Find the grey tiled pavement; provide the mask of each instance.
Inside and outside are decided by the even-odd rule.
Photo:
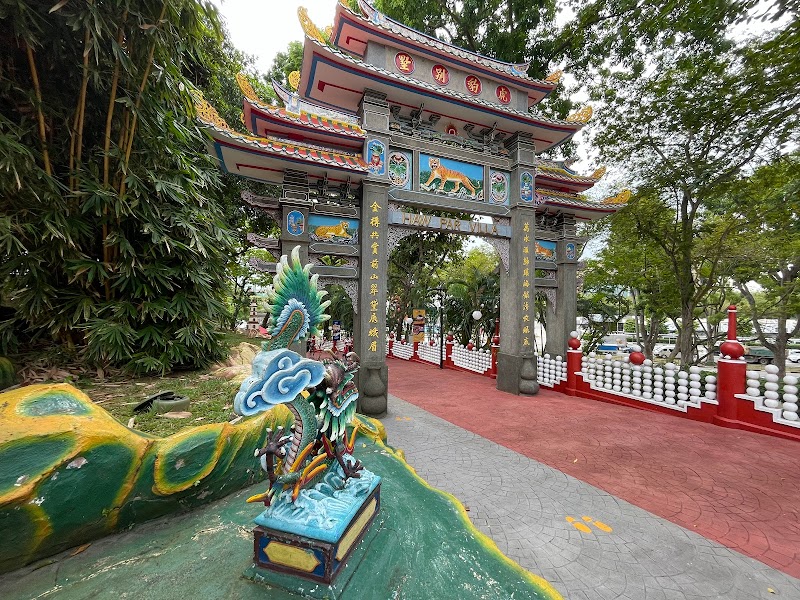
[[[432,415],[394,396],[390,396],[389,413],[383,419],[390,445],[404,450],[409,464],[433,486],[451,493],[467,506],[472,523],[494,540],[502,552],[530,571],[547,579],[567,600],[688,600],[711,599],[742,600],[779,598],[800,600],[800,581],[617,498],[601,490]],[[591,533],[579,532],[566,518],[571,517],[584,524],[584,515],[612,527],[608,533],[588,522]]]

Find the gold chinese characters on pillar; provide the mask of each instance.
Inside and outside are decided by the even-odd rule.
[[[522,321],[521,325],[522,341],[522,348],[523,352],[531,349],[531,333],[530,310],[532,294],[531,293],[531,273],[532,269],[530,256],[530,224],[527,220],[523,222],[522,230],[523,234],[522,257]]]
[[[379,213],[381,208],[377,202],[373,202],[370,206],[373,215],[369,220],[369,289],[369,321],[368,336],[369,340],[368,351],[371,353],[378,353],[378,341],[381,335],[385,335],[385,332],[381,332],[378,327],[379,293],[378,286],[380,261],[379,263],[380,237],[379,229],[380,223],[380,217],[375,213]]]

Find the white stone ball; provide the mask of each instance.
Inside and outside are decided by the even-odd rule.
[[[622,393],[626,394],[630,394],[631,390],[632,389],[628,386],[623,386],[622,389]]]
[[[684,393],[679,393],[678,392],[677,397],[679,401],[684,401],[688,400],[689,397],[688,394]]]
[[[671,376],[666,376],[664,379],[665,383],[670,384],[674,384],[675,382],[675,378]]]
[[[764,392],[764,397],[770,399],[779,399],[779,395],[778,392],[769,390]]]
[[[713,391],[707,390],[704,395],[706,399],[713,400],[716,398],[716,393]]]
[[[785,400],[782,407],[784,411],[797,412],[798,412],[798,404],[793,402],[787,402]]]
[[[689,368],[689,372],[693,374],[698,374],[701,372],[701,368],[697,366],[692,366]]]
[[[798,392],[798,387],[793,385],[784,385],[784,390],[783,390],[785,394],[797,394]]]
[[[785,390],[783,396],[783,401],[786,402],[791,403],[795,403],[799,400],[797,394],[789,393],[785,393]]]
[[[782,413],[782,417],[786,420],[791,421],[796,421],[800,420],[800,415],[797,414],[799,413],[793,412],[785,411]]]
[[[619,368],[621,367],[622,363],[622,362],[618,360],[614,360],[612,364],[613,364],[614,367]]]
[[[671,363],[666,363],[664,366],[665,369],[669,371],[673,371],[677,369],[677,367],[674,363],[670,362]]]
[[[698,397],[701,395],[701,391],[699,389],[693,388],[689,390],[689,395],[693,397]]]
[[[688,392],[688,386],[683,385],[679,385],[677,388],[677,390],[679,394],[682,393],[684,394]]]
[[[597,355],[596,352],[593,351],[589,353],[589,356],[594,359],[595,359]]]
[[[765,371],[770,374],[776,374],[780,371],[779,370],[778,366],[771,364],[769,364],[764,367]]]
[[[676,402],[675,398],[673,397],[667,397],[665,401],[667,404],[674,405]]]
[[[621,390],[621,386],[617,385],[614,385],[612,389],[616,392],[620,392]]]
[[[579,336],[578,332],[573,330],[573,331],[570,332],[569,335],[571,338],[575,338],[579,337]]]
[[[642,393],[642,397],[646,399],[652,399],[652,396],[651,392],[647,391],[645,391]]]
[[[787,385],[796,386],[800,380],[797,376],[791,375],[786,375],[784,378],[784,383]]]
[[[777,382],[780,380],[779,379],[778,375],[769,373],[764,376],[764,380],[771,382]]]
[[[716,384],[717,380],[717,377],[712,375],[708,375],[707,377],[706,375],[705,382],[708,384]]]
[[[692,388],[696,389],[700,389],[702,384],[698,381],[690,381],[689,383],[689,387]]]
[[[700,375],[696,373],[693,373],[689,375],[689,380],[692,381],[701,381],[701,377]]]
[[[746,392],[747,395],[757,397],[761,395],[761,391],[760,388],[756,387],[747,387]]]
[[[688,378],[688,374],[686,371],[680,370],[677,375],[681,379],[686,379]]]
[[[780,388],[779,387],[778,383],[769,381],[764,384],[765,389],[768,390],[772,391],[776,391]]]
[[[551,357],[549,353],[545,353],[544,356],[545,359],[550,359]]]
[[[773,399],[766,399],[763,404],[769,408],[780,408],[781,403],[777,400]]]
[[[747,371],[745,376],[749,379],[760,379],[761,377],[761,372],[759,371]]]
[[[708,391],[715,392],[717,386],[713,384],[708,384],[705,386],[705,390]]]

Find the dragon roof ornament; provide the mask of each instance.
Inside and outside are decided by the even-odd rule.
[[[306,8],[302,6],[298,8],[298,18],[306,36],[315,40],[323,44],[327,44],[328,43],[322,32],[317,27],[311,20],[309,16]]]
[[[554,84],[559,82],[563,75],[563,70],[559,69],[546,77],[544,81],[548,83],[554,83]]]
[[[298,88],[300,83],[300,78],[301,76],[299,71],[296,70],[291,72],[288,76],[287,81],[289,85],[295,92]]]
[[[598,180],[602,178],[605,174],[607,169],[606,170],[606,166],[603,165],[595,170],[590,176],[593,179]]]
[[[617,194],[617,195],[605,198],[601,203],[604,204],[624,204],[628,202],[631,197],[632,193],[629,189],[624,189]]]
[[[194,89],[190,93],[193,98],[197,116],[198,119],[205,123],[213,126],[219,129],[233,131],[226,121],[219,115],[217,111],[204,97],[201,91]]]
[[[240,72],[236,74],[236,81],[241,91],[246,98],[262,105],[263,103],[255,91],[250,81],[244,73]]]
[[[566,118],[566,122],[585,124],[590,120],[593,114],[593,110],[590,104],[577,111]]]

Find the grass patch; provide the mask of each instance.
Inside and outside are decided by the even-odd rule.
[[[134,378],[110,382],[99,382],[81,379],[73,384],[84,392],[98,405],[105,409],[124,425],[128,424],[130,418],[135,416],[134,429],[156,436],[167,436],[191,427],[204,424],[229,421],[237,416],[233,413],[233,399],[240,385],[199,371],[179,373],[164,377]],[[153,411],[134,416],[133,408],[151,395],[168,390],[189,398],[191,416],[184,419],[170,419],[158,415]]]

